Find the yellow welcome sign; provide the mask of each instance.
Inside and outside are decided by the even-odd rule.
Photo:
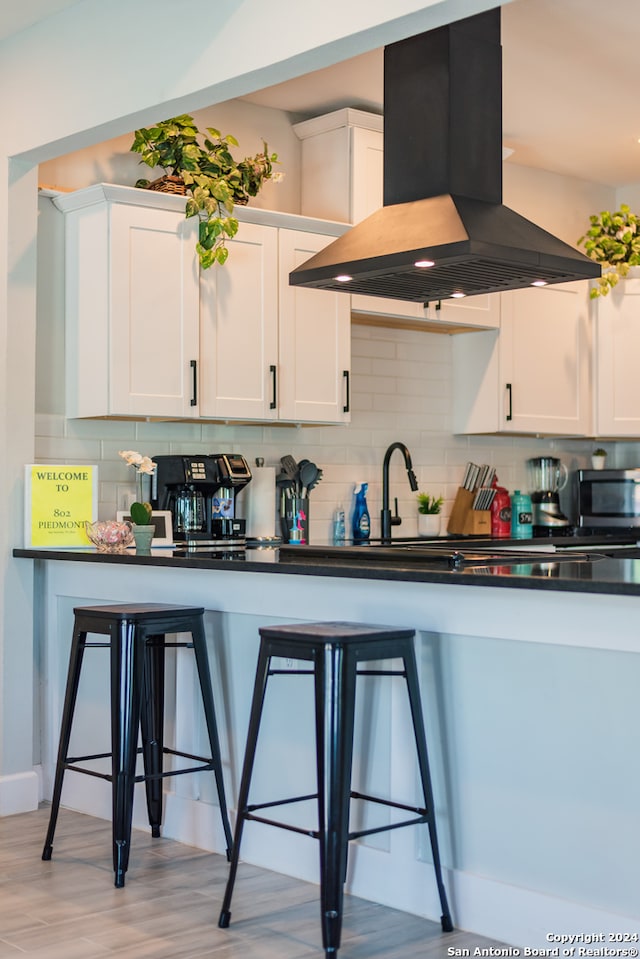
[[[84,546],[91,545],[85,533],[85,521],[93,522],[97,516],[97,479],[98,467],[94,465],[38,465],[30,464],[25,467],[25,542],[26,546],[55,547]]]

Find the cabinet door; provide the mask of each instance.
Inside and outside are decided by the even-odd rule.
[[[312,290],[289,285],[289,273],[327,245],[333,238],[292,230],[279,230],[279,281],[280,303],[279,346],[279,411],[281,419],[297,422],[342,423],[349,421],[350,329],[349,298],[346,294]]]
[[[277,229],[249,223],[241,223],[237,236],[229,244],[229,257],[223,266],[215,265],[201,273],[200,288],[200,415],[205,417],[266,420],[277,418],[278,307]]]
[[[501,293],[501,330],[462,334],[453,338],[454,377],[453,423],[455,433],[510,433],[578,436],[590,433],[589,334],[589,304],[587,284],[579,282]]]
[[[493,293],[466,297],[459,299],[446,299],[436,303],[430,303],[425,309],[425,318],[438,324],[483,329],[496,329],[500,327],[501,308],[500,293]]]
[[[500,392],[501,412],[501,429],[505,431],[565,435],[585,435],[590,431],[589,348],[589,300],[587,283],[578,282],[502,293],[502,315],[499,341],[501,376]]]
[[[607,436],[640,436],[640,394],[638,388],[637,358],[640,354],[640,279],[625,279],[607,296],[598,299],[596,309],[595,391],[596,435]]]
[[[369,129],[352,127],[351,132],[351,180],[353,185],[350,191],[350,221],[356,224],[383,206],[383,133]]]
[[[196,225],[184,218],[184,213],[124,204],[111,204],[109,220],[109,285],[110,289],[109,376],[109,407],[104,414],[173,417],[198,415],[192,388],[192,362],[198,358],[198,261],[194,250]],[[91,357],[85,357],[84,362],[91,362]]]

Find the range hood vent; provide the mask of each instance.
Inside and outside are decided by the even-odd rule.
[[[422,302],[600,277],[600,265],[502,204],[502,58],[500,42],[500,8],[495,9],[384,47],[384,206],[289,274],[291,285]]]

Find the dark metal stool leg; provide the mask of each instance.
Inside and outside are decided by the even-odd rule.
[[[227,860],[230,861],[233,841],[231,827],[229,822],[222,767],[222,759],[217,726],[212,685],[203,624],[201,621],[193,625],[192,636],[194,652],[198,673],[211,753],[214,765],[214,772],[224,832],[227,846],[226,851]]]
[[[146,637],[145,649],[144,682],[141,712],[141,732],[145,777],[146,798],[149,822],[154,839],[159,837],[162,820],[163,802],[163,781],[164,711],[165,675],[165,635],[155,635]]]
[[[113,626],[118,636],[112,636],[111,647],[111,716],[112,738],[112,806],[113,862],[116,887],[123,887],[128,866],[130,848],[138,732],[140,723],[141,694],[144,671],[144,635],[134,624],[125,619]]]
[[[73,718],[78,692],[80,674],[85,647],[87,632],[78,628],[76,619],[73,634],[64,703],[61,723],[61,727],[49,824],[42,855],[42,859],[46,861],[51,860],[53,841],[59,810],[65,767],[67,759]]]
[[[335,957],[340,944],[349,829],[350,789],[353,751],[356,663],[348,650],[327,644],[317,657],[315,667],[316,733],[320,864],[320,890],[322,937],[326,958]]]
[[[426,740],[413,641],[409,641],[405,649],[403,659],[414,732],[425,805],[429,813],[428,824],[436,881],[442,910],[441,925],[444,932],[453,931],[453,925],[443,880],[440,856],[435,821],[434,799],[430,775]]]
[[[264,644],[261,643],[258,659],[242,773],[238,799],[238,811],[233,840],[228,879],[218,922],[219,928],[228,928],[231,917],[230,907],[239,859],[241,841],[247,810],[249,791],[268,676],[271,657]]]

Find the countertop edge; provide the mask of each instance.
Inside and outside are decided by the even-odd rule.
[[[111,554],[94,551],[57,548],[37,548],[17,547],[12,550],[13,557],[45,561],[63,561],[134,566],[146,566],[219,570],[238,572],[264,573],[381,581],[486,587],[561,592],[636,596],[640,595],[640,582],[631,582],[620,579],[578,579],[529,575],[519,573],[508,575],[489,570],[480,572],[477,567],[472,570],[427,570],[370,563],[356,564],[344,561],[327,564],[308,560],[304,562],[287,561],[263,562],[248,560],[215,559],[194,554],[181,556],[165,555],[159,550],[150,555],[138,555],[134,552]]]

